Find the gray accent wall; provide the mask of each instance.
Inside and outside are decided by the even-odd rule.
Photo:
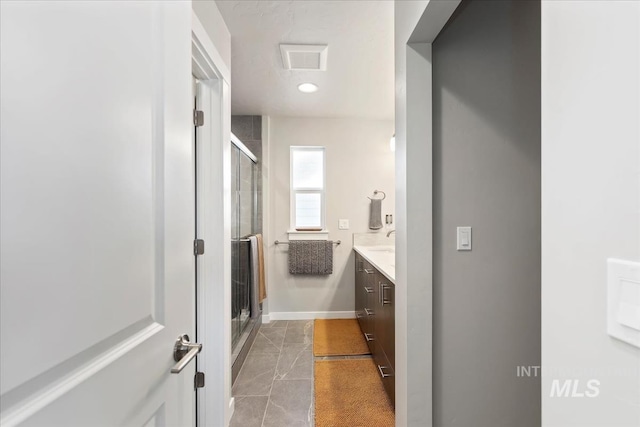
[[[517,366],[539,366],[541,349],[541,234],[540,3],[536,1],[463,1],[433,44],[433,286],[433,425],[440,427],[528,427],[541,425],[541,400],[540,377],[522,377],[517,376]],[[456,226],[472,226],[473,251],[456,251]]]

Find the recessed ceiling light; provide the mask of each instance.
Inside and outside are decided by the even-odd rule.
[[[299,85],[298,86],[298,90],[304,93],[312,93],[317,91],[318,90],[318,86],[312,83],[303,83]]]

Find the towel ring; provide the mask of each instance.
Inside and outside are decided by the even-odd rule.
[[[382,193],[383,197],[379,200],[384,200],[386,197],[386,193],[380,190],[375,190],[373,194],[374,198],[378,193]],[[373,198],[369,197],[367,197],[371,200],[375,200]]]

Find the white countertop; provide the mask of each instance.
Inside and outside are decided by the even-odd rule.
[[[356,245],[352,248],[383,274],[395,285],[395,246],[372,246]]]

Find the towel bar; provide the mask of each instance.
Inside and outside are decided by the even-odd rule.
[[[289,244],[289,242],[287,241],[281,241],[277,240],[274,242],[276,245],[283,244]],[[340,245],[341,243],[341,241],[339,240],[335,241],[334,240],[333,244]]]

